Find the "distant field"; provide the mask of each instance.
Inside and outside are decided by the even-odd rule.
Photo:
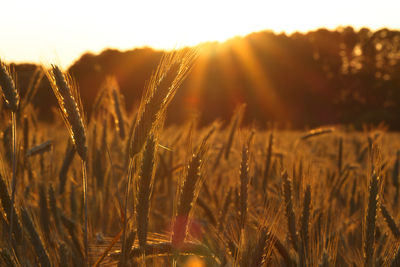
[[[379,129],[354,132],[338,127],[323,127],[309,131],[286,131],[272,128],[264,130],[240,127],[245,106],[237,109],[225,128],[218,122],[198,130],[195,119],[181,126],[163,127],[165,112],[185,72],[189,55],[174,55],[165,59],[150,81],[147,93],[137,113],[127,114],[119,103],[120,94],[113,83],[98,97],[91,117],[83,119],[77,95],[71,89],[68,77],[55,67],[47,73],[59,101],[66,126],[61,118],[54,125],[38,122],[29,103],[3,91],[7,101],[0,111],[6,119],[0,122],[1,139],[0,152],[0,232],[0,266],[146,266],[399,266],[400,258],[399,198],[400,190],[400,135]],[[13,205],[12,188],[13,180],[16,184]],[[6,90],[3,76],[2,90]],[[12,100],[18,108],[13,109]],[[88,223],[85,231],[85,216]]]

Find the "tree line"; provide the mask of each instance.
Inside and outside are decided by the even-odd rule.
[[[400,32],[386,28],[375,31],[364,28],[356,30],[351,27],[345,27],[334,30],[320,29],[306,33],[278,34],[268,31],[253,33],[245,37],[237,37],[222,43],[205,43],[198,46],[198,61],[179,90],[169,109],[167,123],[181,123],[194,114],[198,114],[199,123],[205,125],[216,119],[229,120],[236,107],[242,103],[247,103],[244,119],[245,123],[255,123],[261,127],[270,122],[288,124],[295,128],[312,127],[327,124],[344,124],[353,125],[358,128],[365,124],[377,124],[383,122],[393,130],[400,130]],[[127,110],[134,110],[140,101],[142,92],[148,79],[160,60],[163,52],[147,48],[138,48],[127,51],[121,51],[108,49],[97,55],[87,53],[81,56],[68,70],[74,78],[80,89],[83,105],[89,115],[96,96],[107,76],[115,77],[124,96]],[[40,82],[34,101],[40,115],[40,119],[52,119],[48,110],[49,103],[55,106],[55,100],[45,76]],[[23,95],[31,82],[37,66],[29,64],[14,65],[18,79],[19,87]]]

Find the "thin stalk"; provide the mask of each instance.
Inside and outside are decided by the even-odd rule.
[[[11,198],[12,206],[14,206],[15,202],[16,181],[16,133],[16,114],[13,110],[12,113],[12,131],[13,149],[12,168],[12,191]],[[10,223],[10,237],[12,233],[13,221],[14,213],[14,209],[11,210]]]
[[[131,158],[130,161],[128,171],[128,178],[125,195],[124,206],[124,219],[123,223],[122,242],[120,265],[118,266],[125,266],[126,256],[126,238],[127,218],[127,206],[129,197],[130,187],[133,171],[134,158]]]
[[[88,251],[88,214],[87,195],[87,161],[82,159],[82,181],[83,185],[84,205],[84,236],[85,256],[85,260],[86,266],[89,266]]]

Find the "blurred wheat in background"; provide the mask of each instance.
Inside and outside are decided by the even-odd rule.
[[[199,127],[196,117],[181,125],[164,126],[167,108],[196,61],[196,52],[187,49],[179,52],[166,53],[148,81],[140,104],[133,112],[127,111],[116,79],[108,76],[94,102],[90,116],[85,118],[80,100],[80,93],[71,76],[56,66],[38,68],[27,91],[20,97],[17,83],[6,64],[1,63],[0,84],[5,104],[1,105],[0,188],[0,266],[267,266],[399,266],[400,259],[399,198],[400,139],[397,133],[386,132],[384,128],[366,128],[360,133],[340,126],[318,128],[308,131],[288,131],[271,125],[265,129],[242,125],[243,115],[247,107],[241,104],[232,115],[230,123],[217,121],[205,127]],[[38,120],[31,101],[40,80],[48,78],[60,107],[61,118],[52,123]]]

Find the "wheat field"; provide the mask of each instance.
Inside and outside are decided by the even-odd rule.
[[[163,126],[167,108],[196,58],[194,51],[166,54],[147,83],[140,106],[134,111],[127,112],[116,80],[109,76],[97,97],[90,117],[86,118],[73,78],[55,66],[40,69],[39,79],[49,79],[60,107],[58,120],[52,124],[38,121],[31,101],[37,83],[33,82],[27,93],[21,98],[12,72],[5,63],[1,63],[0,78],[3,100],[0,109],[0,141],[0,266],[400,266],[400,234],[399,203],[400,139],[398,133],[387,132],[383,126],[356,131],[344,126],[334,126],[302,131],[285,130],[270,124],[265,129],[241,124],[246,105],[239,106],[229,122],[218,121],[204,128],[197,127],[196,117],[182,125]]]

